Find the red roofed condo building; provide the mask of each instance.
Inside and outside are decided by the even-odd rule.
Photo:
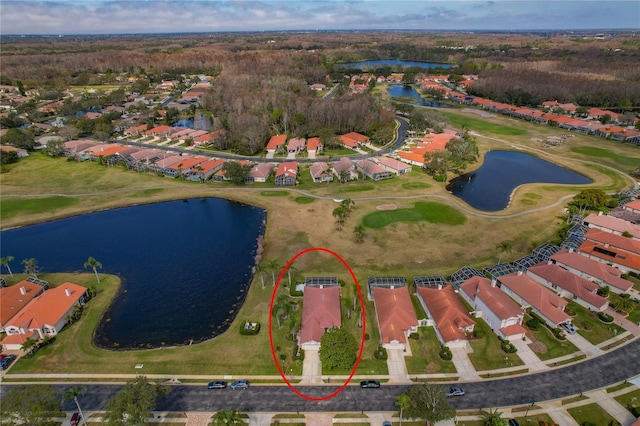
[[[204,182],[212,177],[215,173],[221,169],[225,163],[225,160],[219,159],[211,159],[198,164],[194,167],[187,171],[184,175],[185,179],[192,181]]]
[[[640,273],[640,241],[592,228],[583,236],[587,239],[579,248],[579,252],[584,255],[598,260],[603,262],[610,263],[618,268],[625,273],[631,271]]]
[[[500,289],[522,306],[524,308],[531,307],[533,311],[543,319],[549,327],[556,328],[562,323],[571,323],[571,317],[563,311],[568,303],[568,302],[531,278],[520,271],[518,272],[500,276],[497,279]]]
[[[316,349],[320,348],[321,339],[325,332],[330,329],[336,327],[341,327],[340,292],[340,286],[321,287],[305,286],[303,297],[303,305],[300,336],[300,346],[303,350]]]
[[[406,350],[411,348],[407,344],[407,338],[409,334],[418,330],[418,322],[407,287],[392,288],[376,287],[372,287],[377,322],[380,333],[383,346],[388,349],[399,349]]]
[[[275,176],[275,186],[295,186],[296,184],[298,172],[298,162],[287,162],[279,164]]]
[[[47,336],[54,336],[67,324],[67,319],[75,307],[85,304],[87,293],[87,288],[67,282],[57,287],[47,290],[32,300],[6,324],[5,329],[7,335],[2,341],[3,347],[7,350],[20,350],[23,343],[29,338],[37,340],[43,339]]]
[[[270,139],[266,147],[268,153],[275,153],[279,147],[284,145],[286,143],[287,135],[275,135],[270,138]]]
[[[258,182],[266,182],[267,178],[270,176],[273,171],[274,165],[273,163],[261,163],[254,165],[244,183],[252,184]]]
[[[640,225],[635,224],[623,219],[608,215],[598,214],[591,214],[585,218],[583,222],[591,228],[598,229],[618,235],[622,235],[624,234],[636,240],[640,240]]]
[[[455,292],[452,286],[449,285],[437,288],[417,286],[417,295],[422,305],[432,321],[438,338],[442,344],[452,348],[466,348],[468,340],[467,335],[473,332],[475,322]]]
[[[505,293],[496,287],[496,281],[491,281],[486,277],[473,276],[460,285],[460,295],[472,306],[475,311],[477,316],[481,316],[493,331],[495,333],[502,338],[509,340],[523,338],[526,331],[522,325],[524,317],[524,313],[521,307],[516,303]]]
[[[363,145],[369,142],[369,138],[367,136],[354,132],[349,133],[345,134],[338,137],[342,144],[346,147],[354,150],[358,149],[360,145]]]
[[[633,283],[621,277],[622,273],[619,269],[600,261],[589,258],[571,250],[562,250],[551,257],[551,259],[555,264],[602,287],[607,287],[613,292],[617,294],[622,294],[626,293],[633,287]]]
[[[379,165],[386,170],[391,172],[397,175],[400,175],[408,173],[412,170],[411,166],[404,163],[395,159],[388,157],[382,156],[377,159]]]
[[[382,167],[375,162],[369,159],[365,159],[359,161],[357,165],[358,170],[362,172],[363,175],[375,181],[378,181],[383,179],[387,179],[392,177],[392,173],[386,169]]]
[[[526,273],[534,280],[555,292],[560,296],[573,300],[582,306],[590,310],[598,312],[604,311],[608,306],[608,300],[597,294],[598,285],[574,274],[550,262],[543,262],[528,268]]]
[[[43,293],[46,289],[42,286],[28,281],[22,281],[14,285],[7,287],[0,287],[0,331],[4,331],[5,325],[33,299]]]

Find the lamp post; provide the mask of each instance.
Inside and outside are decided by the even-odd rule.
[[[528,415],[528,413],[530,409],[531,408],[535,405],[535,401],[532,401],[530,405],[528,406],[526,411],[525,416],[526,418]]]

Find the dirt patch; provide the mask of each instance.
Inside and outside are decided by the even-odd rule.
[[[376,207],[377,210],[395,210],[397,209],[397,205],[392,203],[388,204],[384,204],[378,205]]]
[[[460,111],[465,112],[467,112],[476,114],[486,118],[491,117],[495,117],[495,114],[490,113],[482,110],[473,109],[469,108],[464,108]]]

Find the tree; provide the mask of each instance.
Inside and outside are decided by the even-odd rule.
[[[11,277],[13,278],[13,274],[9,266],[9,263],[14,260],[14,257],[10,256],[6,256],[1,258],[0,259],[0,264],[5,267],[6,267]]]
[[[606,206],[609,200],[609,196],[602,190],[598,189],[588,189],[582,191],[573,198],[573,203],[580,207],[591,209],[596,209],[601,208]]]
[[[260,264],[258,264],[256,268],[257,272],[260,274],[262,290],[263,289],[265,288],[264,278],[264,274],[265,267]]]
[[[27,355],[29,355],[35,346],[36,346],[37,342],[36,340],[31,338],[27,338],[22,344],[20,349]]]
[[[404,413],[404,409],[405,411],[410,405],[410,401],[408,395],[404,394],[401,394],[396,397],[396,405],[400,410],[399,419],[400,417],[400,426],[402,426],[402,421]]]
[[[156,401],[158,397],[165,395],[170,391],[170,388],[163,386],[150,384],[145,376],[139,376],[128,382],[114,395],[107,401],[105,418],[109,425],[136,425],[144,424],[151,415],[156,406]]]
[[[347,214],[348,213],[346,209],[343,205],[341,205],[333,210],[332,214],[336,219],[336,224],[337,230],[342,230]]]
[[[275,287],[276,282],[275,273],[276,270],[280,270],[281,267],[280,266],[277,260],[273,260],[269,261],[268,267],[272,272],[272,276],[273,286]]]
[[[423,419],[429,423],[436,422],[449,419],[455,417],[455,411],[451,406],[442,387],[428,383],[416,385],[410,387],[406,394],[409,400],[409,405],[405,410],[406,418],[419,418]]]
[[[74,386],[67,389],[64,393],[62,399],[63,403],[69,400],[73,400],[75,403],[77,408],[80,415],[80,421],[79,426],[83,423],[86,423],[83,412],[82,413],[81,407],[78,400],[78,397],[83,395],[86,391],[85,387],[78,386]]]
[[[2,143],[16,147],[28,150],[33,150],[36,144],[34,135],[31,131],[12,128],[13,129],[8,129],[0,139]]]
[[[347,213],[351,213],[356,202],[349,198],[347,198],[341,201],[341,206],[344,207],[344,208]]]
[[[502,262],[501,261],[502,254],[507,254],[511,253],[512,249],[512,248],[511,244],[506,241],[502,241],[504,242],[499,243],[496,248],[501,253],[499,259],[498,258],[498,263]]]
[[[55,139],[47,142],[46,150],[47,154],[53,157],[58,157],[62,155],[63,155],[64,149],[64,143],[62,139]]]
[[[57,391],[51,385],[31,385],[27,386],[17,386],[13,388],[3,396],[2,405],[2,417],[10,424],[37,425],[52,425],[57,424],[49,419],[60,412],[59,399]]]
[[[482,422],[483,426],[508,426],[508,420],[502,417],[502,413],[496,409],[487,411],[482,411]]]
[[[94,258],[93,257],[89,257],[87,261],[83,264],[85,269],[90,268],[94,271],[98,283],[100,283],[99,274],[98,276],[97,268],[102,268],[102,264]]]
[[[451,155],[450,151],[444,150],[438,150],[433,152],[428,152],[424,154],[425,164],[424,169],[430,174],[434,176],[440,176],[444,175],[446,181],[446,174],[450,167]]]
[[[37,278],[37,274],[39,271],[38,265],[37,264],[37,260],[34,258],[28,258],[30,259],[25,259],[21,262],[24,268],[24,273],[28,275],[31,275]]]
[[[357,243],[362,243],[364,240],[365,233],[365,229],[363,225],[360,224],[355,227],[353,233],[354,231],[355,238]]]
[[[616,308],[619,310],[627,312],[631,312],[634,310],[636,303],[629,297],[622,297],[618,303],[616,304]]]
[[[328,370],[332,370],[337,368],[347,370],[353,368],[357,359],[357,352],[359,348],[358,344],[354,336],[347,329],[335,327],[330,329],[325,332],[321,339],[321,344],[319,354],[322,366]]]
[[[224,164],[223,169],[227,178],[234,184],[241,185],[245,183],[247,177],[248,177],[252,167],[251,165],[243,165],[239,162],[235,161],[229,161]]]
[[[244,424],[244,421],[241,419],[239,410],[223,410],[215,413],[212,419],[212,424],[217,425],[225,425]]]
[[[272,315],[277,319],[278,328],[281,328],[281,320],[288,318],[292,311],[292,307],[287,296],[283,294],[279,296],[274,304],[272,311]]]
[[[477,145],[474,139],[465,132],[465,135],[461,138],[453,138],[445,145],[445,149],[451,153],[450,162],[450,168],[459,173],[466,168],[467,163],[476,163],[479,153]]]

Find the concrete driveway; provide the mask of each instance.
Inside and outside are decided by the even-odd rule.
[[[305,349],[304,353],[303,370],[302,375],[301,384],[313,384],[322,383],[322,367],[319,356],[319,349]]]
[[[402,349],[391,349],[387,348],[387,363],[389,374],[389,383],[411,383],[408,374],[404,357],[404,353]]]

